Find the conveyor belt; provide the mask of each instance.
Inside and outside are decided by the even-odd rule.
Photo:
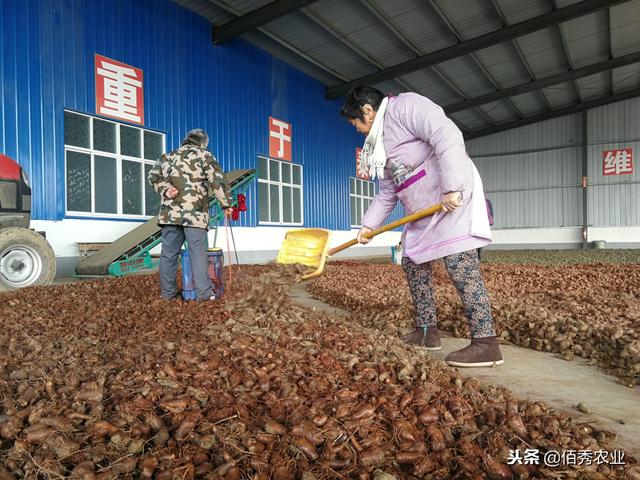
[[[103,248],[99,251],[81,260],[76,267],[76,274],[81,275],[108,275],[108,269],[110,264],[119,260],[139,257],[159,243],[161,230],[157,223],[159,217],[155,216]],[[255,174],[255,170],[235,170],[225,174],[226,181],[232,193],[239,186],[243,184]],[[210,207],[218,203],[214,195],[210,200]]]

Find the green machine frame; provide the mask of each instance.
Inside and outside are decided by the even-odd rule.
[[[121,259],[111,263],[108,268],[109,275],[120,277],[140,271],[155,268],[158,264],[160,260],[154,260],[151,256],[150,251],[161,242],[161,231],[158,231],[124,254]],[[232,205],[237,207],[237,198],[238,194],[244,194],[255,177],[255,170],[249,170],[230,184],[230,191],[232,198]],[[209,207],[210,218],[209,227],[213,227],[217,228],[224,218],[224,213],[215,196],[210,198]]]
[[[157,224],[157,217],[153,217],[100,251],[82,260],[76,268],[77,276],[100,276],[109,275],[119,277],[154,268],[160,262],[152,258],[150,251],[161,242],[161,229]],[[232,205],[236,207],[238,194],[245,193],[255,178],[257,172],[253,169],[231,171],[225,175],[232,198]],[[209,200],[210,226],[216,228],[224,218],[224,212],[213,195]]]
[[[161,231],[158,231],[124,254],[122,258],[117,261],[111,263],[108,268],[109,275],[120,277],[140,271],[155,268],[158,264],[160,260],[153,260],[151,256],[150,251],[161,242]],[[237,207],[237,198],[238,194],[245,193],[248,188],[255,177],[255,170],[249,170],[230,184],[230,191],[232,198],[232,205]],[[210,198],[209,207],[210,219],[209,226],[217,228],[224,218],[224,213],[215,196]]]

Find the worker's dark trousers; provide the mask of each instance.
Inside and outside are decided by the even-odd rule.
[[[191,261],[191,268],[197,300],[209,300],[212,292],[212,285],[208,274],[207,241],[207,230],[200,228],[186,227],[170,225],[162,225],[162,250],[160,260],[160,280],[162,297],[169,299],[173,298],[177,295],[176,278],[180,250],[186,238]]]

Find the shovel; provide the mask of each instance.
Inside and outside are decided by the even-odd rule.
[[[315,270],[303,275],[302,279],[307,280],[317,277],[322,274],[327,257],[331,256],[359,242],[355,238],[329,250],[330,232],[324,229],[301,229],[288,231],[286,235],[276,261],[281,264],[300,264],[311,267]],[[438,204],[411,214],[363,235],[366,238],[372,238],[377,235],[397,227],[429,216],[441,210],[442,204]]]

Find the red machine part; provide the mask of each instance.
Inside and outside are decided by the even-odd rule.
[[[247,210],[246,203],[246,196],[243,194],[238,194],[237,197],[237,206],[233,209],[232,216],[232,220],[236,222],[239,218],[239,213]]]
[[[18,163],[6,155],[0,154],[0,179],[9,180],[19,180],[21,167]]]

